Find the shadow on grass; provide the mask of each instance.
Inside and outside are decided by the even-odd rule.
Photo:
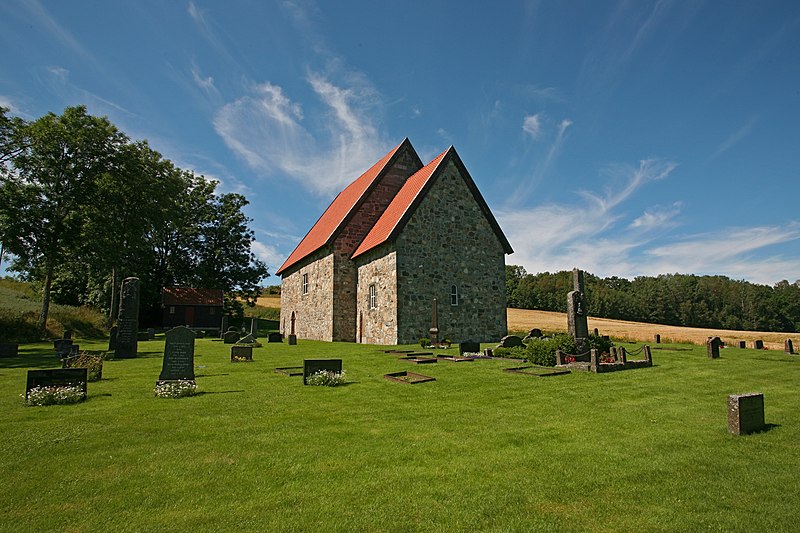
[[[0,359],[0,369],[36,368],[38,369],[55,368],[61,368],[61,361],[54,355],[47,356],[41,355],[34,355],[32,356],[26,356],[4,359]]]
[[[196,378],[205,377],[212,377],[227,376],[231,374],[226,373],[219,373],[217,374],[196,374]]]
[[[243,390],[231,390],[229,391],[204,391],[196,392],[193,396],[209,395],[216,394],[240,393],[246,392]]]

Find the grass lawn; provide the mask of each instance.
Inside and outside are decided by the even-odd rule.
[[[160,371],[163,337],[140,343],[140,358],[105,362],[102,381],[89,384],[89,400],[77,405],[30,408],[22,405],[26,368],[56,367],[51,344],[21,345],[19,358],[0,360],[0,531],[457,531],[696,531],[796,531],[800,524],[800,357],[773,351],[724,349],[719,360],[707,360],[704,347],[660,345],[653,352],[655,367],[614,373],[537,377],[501,372],[515,362],[494,360],[413,365],[372,346],[300,341],[298,347],[271,343],[255,349],[253,363],[229,363],[229,346],[206,338],[196,341],[197,396],[175,400],[154,398],[153,388]],[[727,434],[727,394],[763,391],[768,431],[740,438]],[[303,387],[301,378],[275,373],[274,368],[302,365],[303,358],[342,358],[351,384],[339,388]],[[404,370],[435,376],[437,381],[412,385],[386,381],[382,374]],[[104,349],[106,341],[79,340],[83,349]]]

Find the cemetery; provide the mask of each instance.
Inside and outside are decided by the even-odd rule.
[[[87,396],[78,404],[29,408],[22,403],[29,371],[50,372],[63,364],[50,343],[20,344],[17,356],[0,359],[0,383],[5,452],[0,464],[7,485],[0,492],[8,517],[25,530],[59,529],[78,522],[113,529],[190,529],[200,521],[213,529],[234,529],[245,521],[260,529],[374,529],[388,520],[404,529],[415,529],[418,519],[443,529],[511,527],[515,524],[585,530],[656,529],[667,523],[680,523],[690,529],[735,529],[757,511],[766,529],[780,530],[799,502],[791,487],[799,465],[800,413],[793,405],[800,372],[795,357],[780,350],[730,349],[717,359],[707,358],[707,347],[659,343],[658,360],[647,371],[594,374],[475,356],[469,365],[427,364],[424,373],[409,371],[399,357],[444,359],[455,356],[450,348],[420,354],[413,345],[386,347],[304,340],[295,346],[277,342],[254,345],[252,363],[231,366],[231,347],[214,338],[198,338],[181,326],[139,346],[137,357],[105,359],[100,380],[77,379]],[[321,370],[347,371],[347,387],[304,387],[303,382]],[[164,401],[153,394],[153,383],[195,383],[194,395]],[[69,339],[87,353],[105,352],[108,340],[76,338]],[[297,506],[313,508],[321,497],[338,503],[323,519],[317,512],[296,512]],[[480,490],[462,493],[442,511],[441,497],[466,484]],[[631,360],[641,344],[616,342],[617,356]],[[583,446],[591,441],[593,454],[574,454],[564,462],[562,450]],[[130,505],[132,494],[163,494],[169,497],[145,497]],[[742,497],[742,480],[747,480],[749,497]],[[483,343],[480,354],[497,343]],[[46,486],[63,488],[43,493]],[[118,510],[100,514],[98,508]]]

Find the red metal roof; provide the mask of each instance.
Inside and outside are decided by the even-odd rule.
[[[409,178],[394,198],[368,234],[353,254],[352,259],[389,240],[405,215],[414,203],[435,171],[448,153],[454,150],[452,146],[450,148],[438,156],[432,161]]]
[[[172,287],[170,288],[166,287],[162,289],[162,302],[164,306],[185,305],[223,306],[224,300],[224,291],[220,289],[202,289],[194,288]]]
[[[326,245],[335,235],[348,215],[364,196],[399,149],[409,139],[406,139],[339,193],[319,219],[277,271],[277,275],[299,262],[309,255]]]

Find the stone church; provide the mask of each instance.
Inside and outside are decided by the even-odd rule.
[[[281,332],[305,339],[367,343],[387,345],[414,343],[429,334],[434,298],[438,304],[439,339],[487,341],[498,340],[507,333],[505,281],[505,255],[514,252],[453,146],[425,166],[407,138],[336,196],[334,200],[278,270],[282,279],[281,302]]]

